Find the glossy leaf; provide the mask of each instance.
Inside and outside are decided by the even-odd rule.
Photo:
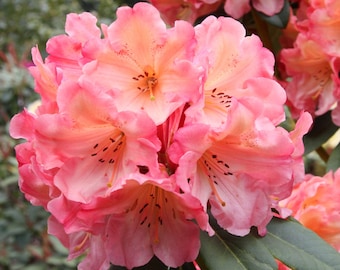
[[[217,234],[210,238],[206,233],[201,232],[201,239],[202,245],[198,261],[202,270],[236,269],[269,270],[277,269],[276,259],[281,261],[293,269],[334,270],[340,269],[340,254],[313,232],[303,226],[292,218],[285,220],[274,217],[268,226],[268,231],[265,237],[259,237],[254,229],[250,234],[244,237],[238,237],[232,235],[213,224]]]
[[[333,150],[329,158],[327,163],[326,170],[329,171],[331,170],[336,171],[339,167],[340,169],[340,142]]]
[[[309,133],[304,136],[303,140],[305,148],[305,154],[307,154],[311,152],[316,149],[324,143],[337,131],[339,127],[338,127],[333,123],[330,112],[327,113],[316,118],[314,120],[313,126]]]
[[[267,227],[268,231],[266,236],[262,238],[262,241],[270,251],[274,257],[283,262],[291,268],[295,269],[332,270],[336,270],[340,269],[340,254],[323,240],[313,232],[309,230],[293,219],[284,220],[276,218],[274,218]]]
[[[209,237],[206,233],[201,233],[201,249],[199,259],[198,261],[202,270],[223,269],[236,269],[269,270],[276,269],[277,265],[272,255],[267,248],[261,241],[261,239],[254,230],[246,236],[242,237],[235,236],[220,228],[214,219],[212,219],[211,223],[216,233],[213,237]]]
[[[203,269],[212,270],[212,269],[217,270],[231,269],[236,270],[247,270],[246,266],[241,262],[237,254],[233,252],[230,246],[217,234],[210,238],[205,232],[201,232],[201,240],[200,261],[204,262],[204,267],[202,266]]]

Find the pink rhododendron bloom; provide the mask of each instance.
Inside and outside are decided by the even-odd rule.
[[[94,196],[104,196],[108,186],[110,186],[125,173],[127,168],[133,168],[132,171],[137,170],[137,165],[144,165],[153,168],[157,159],[157,148],[159,143],[156,137],[156,129],[154,124],[145,114],[136,115],[131,112],[116,113],[112,103],[112,98],[103,92],[95,91],[93,85],[88,85],[86,89],[68,81],[60,87],[58,93],[60,113],[52,115],[48,114],[40,115],[34,120],[35,146],[36,155],[40,162],[44,164],[44,169],[60,168],[55,176],[54,183],[68,198],[74,201],[85,202],[90,200]],[[12,126],[14,130],[17,122],[27,115],[20,115],[13,120]],[[141,162],[133,163],[134,156]],[[74,170],[75,166],[80,170]],[[139,125],[141,130],[136,129]],[[13,130],[11,135],[15,135]],[[152,151],[154,156],[152,159]]]
[[[106,244],[106,248],[109,252],[109,258],[114,264],[125,265],[129,268],[147,263],[151,259],[154,254],[168,266],[175,267],[182,265],[185,261],[192,261],[197,257],[200,245],[199,240],[199,227],[190,220],[195,219],[202,224],[207,223],[207,217],[199,201],[188,194],[180,194],[176,192],[171,192],[171,189],[166,188],[166,182],[160,185],[156,185],[147,181],[140,185],[135,182],[127,182],[127,185],[123,189],[112,194],[112,198],[108,199],[104,198],[105,202],[98,202],[99,212],[103,206],[105,213],[111,213],[110,208],[114,208],[114,212],[107,221],[106,234],[107,239]]]
[[[305,226],[318,234],[322,238],[340,252],[340,212],[339,214],[340,203],[339,198],[340,194],[340,169],[334,172],[328,172],[324,177],[310,175],[306,175],[305,181],[295,187],[290,197],[279,203],[284,207],[286,207],[292,211],[292,215]]]
[[[43,206],[51,214],[48,231],[57,237],[69,250],[69,260],[86,253],[84,260],[79,264],[78,269],[108,269],[111,264],[133,268],[146,264],[155,256],[169,267],[176,267],[196,259],[200,248],[200,229],[214,235],[208,220],[208,208],[223,228],[236,235],[246,235],[252,226],[256,226],[262,236],[272,216],[272,208],[280,209],[277,202],[290,195],[293,184],[300,181],[304,171],[302,158],[303,152],[302,137],[312,124],[309,113],[302,113],[293,131],[289,132],[278,126],[285,118],[283,107],[286,97],[284,90],[273,78],[274,57],[255,36],[247,36],[241,24],[233,19],[209,17],[195,27],[184,21],[176,21],[173,27],[168,27],[152,5],[140,2],[133,7],[118,8],[116,21],[108,26],[97,27],[96,18],[88,13],[67,15],[66,34],[49,39],[47,49],[49,55],[44,60],[36,47],[31,50],[35,66],[30,69],[36,83],[36,90],[41,96],[41,104],[34,113],[26,110],[13,117],[10,127],[11,137],[26,140],[15,147],[19,168],[19,187],[31,204]],[[213,4],[217,1],[211,0],[204,3]]]
[[[312,8],[314,8],[310,15],[309,20],[309,29],[311,38],[317,42],[319,42],[325,52],[332,56],[340,57],[340,41],[339,37],[340,33],[340,2],[336,0],[322,1],[320,2],[324,2],[321,7],[319,1],[313,0],[310,4]]]
[[[72,257],[79,255],[79,250],[89,250],[90,261],[101,261],[106,262],[105,258],[113,264],[126,266],[130,269],[136,266],[144,265],[155,255],[167,265],[177,267],[187,261],[192,261],[197,257],[200,245],[199,240],[199,228],[210,230],[207,226],[208,219],[199,201],[189,194],[181,194],[175,191],[171,179],[146,180],[147,176],[138,175],[132,180],[127,180],[123,186],[104,198],[99,198],[83,207],[81,211],[75,212],[78,220],[73,217],[73,222],[84,222],[88,228],[89,233],[68,232],[62,229],[66,225],[60,226],[67,219],[58,222],[52,218],[53,226],[49,232],[60,238],[71,251],[70,256]],[[97,244],[102,244],[102,249],[99,253]],[[191,219],[196,219],[198,225],[191,221]],[[182,245],[183,241],[187,244]]]
[[[295,145],[308,130],[311,124],[311,117],[307,113],[301,118],[302,124],[298,123],[299,129],[299,138],[294,134],[289,135],[286,131],[279,127],[275,127],[270,121],[261,117],[251,119],[252,113],[245,108],[242,112],[232,109],[228,112],[232,119],[224,131],[216,134],[207,125],[199,124],[181,129],[176,135],[172,158],[180,163],[177,172],[178,179],[190,179],[189,183],[183,180],[179,180],[183,190],[190,190],[205,206],[208,200],[212,206],[211,210],[221,227],[236,235],[244,235],[248,233],[251,226],[258,226],[260,233],[264,234],[266,225],[272,217],[271,206],[276,205],[278,200],[289,196],[294,181],[301,181],[295,177],[299,174],[294,170],[300,171],[303,167],[302,160],[293,159]],[[250,119],[248,123],[244,119]]]
[[[165,22],[169,24],[169,25],[173,25],[176,20],[184,20],[194,24],[196,20],[200,17],[204,15],[210,14],[210,13],[215,11],[219,6],[223,0],[174,0],[149,0],[160,12]]]
[[[340,85],[334,77],[337,76],[337,72],[338,67],[334,66],[332,58],[323,52],[319,44],[309,39],[305,36],[300,34],[296,40],[294,48],[281,50],[281,60],[284,64],[287,75],[292,77],[286,88],[287,94],[289,101],[292,105],[293,113],[299,114],[301,111],[306,110],[316,115],[321,115],[328,111],[336,103],[336,99],[333,93],[340,90]]]
[[[282,65],[281,76],[286,80],[283,84],[287,92],[288,100],[288,105],[292,111],[293,117],[298,117],[301,111],[306,110],[310,112],[314,116],[319,116],[332,109],[332,117],[333,121],[336,125],[340,125],[340,110],[337,105],[340,98],[340,79],[339,75],[340,67],[340,61],[337,47],[338,33],[339,16],[337,16],[340,6],[338,1],[301,1],[299,8],[296,13],[296,16],[292,15],[291,23],[291,27],[299,32],[293,45],[282,49],[280,56]]]
[[[228,14],[234,18],[238,19],[250,11],[252,6],[258,11],[259,11],[265,14],[265,15],[272,16],[275,14],[279,13],[281,9],[282,9],[284,4],[284,0],[230,0],[226,0],[225,3],[224,8],[227,14]]]
[[[177,21],[173,28],[167,29],[165,24],[160,18],[159,12],[153,7],[145,3],[138,3],[133,8],[123,7],[117,11],[117,20],[110,25],[107,30],[107,39],[97,43],[88,43],[83,52],[87,58],[93,58],[92,62],[85,66],[84,71],[87,78],[107,91],[112,91],[115,98],[114,102],[118,110],[131,110],[136,112],[145,111],[157,125],[165,121],[172,112],[183,104],[197,100],[201,69],[192,65],[191,60],[193,59],[196,40],[192,26],[188,23],[183,21]]]
[[[285,101],[285,94],[281,87],[272,81],[274,61],[273,55],[268,50],[264,48],[260,40],[257,36],[245,36],[245,29],[240,23],[231,18],[220,17],[218,18],[211,16],[204,20],[201,24],[195,27],[196,34],[198,42],[195,60],[201,65],[205,67],[206,73],[206,78],[204,82],[204,89],[202,97],[198,103],[192,106],[187,115],[193,118],[193,122],[197,122],[205,123],[217,129],[223,128],[227,125],[229,117],[228,112],[235,99],[244,99],[245,103],[258,102],[266,106],[258,106],[253,104],[252,108],[255,114],[259,114],[263,113],[269,116],[276,123],[281,123],[284,119],[283,109],[282,105]],[[258,77],[271,79],[251,80]],[[267,87],[263,87],[266,83]]]

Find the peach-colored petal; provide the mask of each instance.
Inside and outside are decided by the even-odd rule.
[[[329,1],[325,1],[325,6],[322,8],[316,8],[311,14],[309,19],[310,27],[310,34],[312,39],[313,39],[321,45],[324,51],[333,56],[340,57],[340,42],[339,38],[340,32],[340,2],[335,0],[331,0]]]
[[[299,35],[296,41],[294,48],[281,50],[281,60],[285,65],[287,74],[292,77],[286,88],[288,99],[298,113],[295,114],[299,115],[301,110],[306,110],[315,115],[321,115],[330,109],[336,101],[333,94],[339,87],[333,79],[334,73],[331,64],[331,58],[326,54],[323,51],[319,44],[309,39],[304,35]]]

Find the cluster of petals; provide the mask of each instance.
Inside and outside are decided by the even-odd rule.
[[[283,48],[280,55],[281,62],[283,65],[283,77],[288,79],[284,82],[287,93],[288,103],[292,111],[293,116],[298,116],[301,111],[307,110],[314,116],[318,116],[332,110],[332,116],[333,122],[340,127],[340,107],[338,103],[340,99],[340,29],[340,2],[335,0],[312,1],[300,1],[300,5],[295,15],[291,18],[289,35],[296,36],[290,47],[286,42],[287,47]]]
[[[280,205],[287,208],[291,211],[293,216],[305,226],[312,230],[337,250],[340,252],[340,215],[339,211],[340,203],[339,199],[340,193],[340,169],[334,172],[332,170],[322,177],[321,176],[307,175],[306,176],[304,181],[295,187],[290,197],[280,202]]]
[[[48,56],[44,61],[37,48],[31,49],[35,66],[30,69],[36,83],[36,90],[41,96],[41,104],[35,112],[24,110],[11,120],[10,130],[12,137],[26,139],[16,149],[20,175],[19,184],[21,190],[32,204],[42,206],[51,213],[47,231],[57,237],[69,250],[70,260],[84,253],[87,257],[79,264],[79,269],[108,269],[111,264],[125,266],[129,269],[146,264],[154,255],[171,268],[196,259],[200,247],[199,230],[214,234],[208,222],[208,209],[221,227],[236,235],[246,235],[254,225],[258,227],[260,234],[265,234],[267,224],[273,216],[271,208],[279,209],[278,202],[290,195],[294,183],[302,180],[304,171],[302,158],[303,150],[302,137],[308,130],[312,121],[309,113],[303,113],[291,133],[278,126],[286,118],[283,109],[286,99],[284,90],[273,78],[274,58],[257,36],[247,36],[242,25],[234,19],[211,16],[195,27],[185,21],[177,21],[169,29],[155,7],[147,3],[138,3],[133,7],[122,7],[117,10],[117,19],[110,25],[97,26],[96,18],[89,13],[69,14],[66,20],[66,34],[53,37],[47,43]]]
[[[185,20],[193,24],[201,17],[212,13],[216,11],[221,7],[230,16],[236,19],[239,19],[246,14],[251,11],[252,8],[268,16],[272,16],[278,13],[282,10],[284,4],[284,0],[220,0],[149,0],[161,13],[164,19],[171,26],[177,19]]]

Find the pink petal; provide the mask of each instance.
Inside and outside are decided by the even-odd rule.
[[[31,51],[32,55],[32,59],[35,66],[30,67],[29,70],[33,76],[35,80],[35,91],[41,95],[43,101],[47,101],[51,102],[55,101],[58,85],[60,84],[62,76],[61,72],[56,69],[56,65],[53,63],[44,63],[37,47],[33,47]]]
[[[243,90],[247,85],[247,80],[261,77],[272,78],[274,60],[272,55],[268,50],[264,48],[258,37],[254,36],[245,37],[245,28],[238,22],[230,18],[216,18],[212,16],[207,18],[199,25],[195,27],[198,44],[196,60],[206,68],[206,80],[204,84],[204,101],[193,106],[198,108],[192,112],[188,111],[188,115],[196,120],[208,124],[217,129],[227,123],[229,112],[233,106],[234,98],[241,97],[246,94]],[[277,95],[277,99],[278,103],[282,102],[284,94],[282,90],[279,86],[275,86],[273,97]],[[275,111],[275,118],[282,119],[284,113],[278,113],[281,107],[281,103]],[[260,87],[254,87],[255,91]]]
[[[228,181],[224,182],[218,182],[217,189],[218,193],[226,204],[225,206],[222,206],[219,200],[212,196],[210,202],[212,206],[211,210],[219,225],[231,233],[239,236],[243,236],[249,233],[251,226],[264,226],[268,223],[272,216],[270,205],[270,201],[268,197],[260,187],[256,187],[256,184],[251,185],[252,180],[248,180],[246,175],[240,175],[237,178],[233,177],[229,177]]]
[[[284,5],[284,0],[261,0],[253,0],[252,3],[255,9],[269,16],[272,16],[280,12]]]
[[[79,14],[72,13],[68,14],[66,18],[65,29],[66,33],[71,37],[78,40],[78,41],[83,43],[87,41],[92,38],[100,38],[101,34],[101,33],[100,29],[96,26],[97,21],[96,17],[90,13],[86,12]]]
[[[238,19],[247,13],[251,10],[251,7],[249,3],[250,0],[226,0],[225,2],[224,9],[227,14],[236,19]]]

